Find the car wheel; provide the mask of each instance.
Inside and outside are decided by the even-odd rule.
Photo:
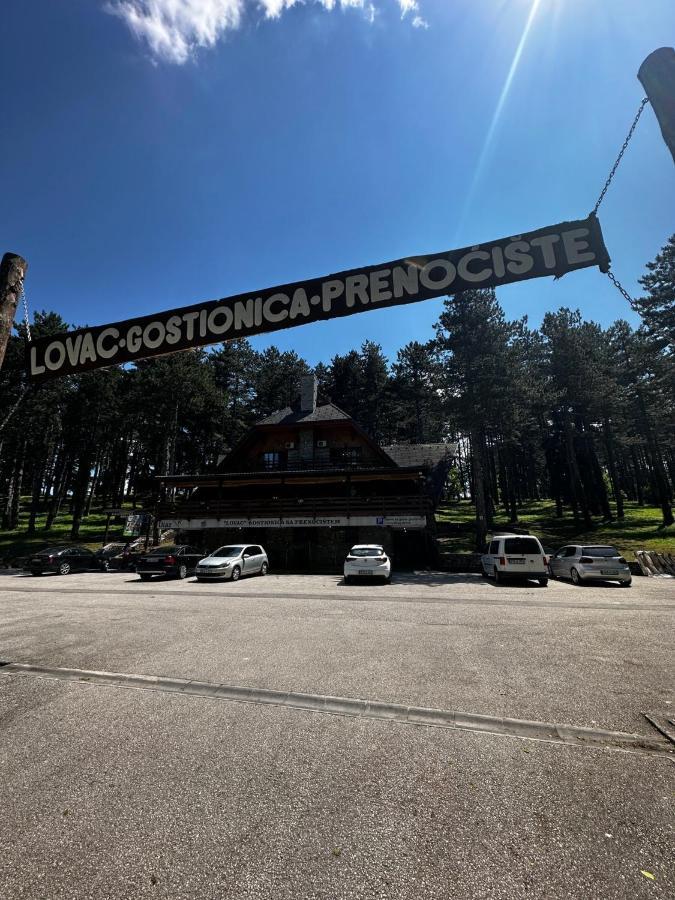
[[[632,584],[632,580],[628,581],[626,581],[620,582],[620,586],[624,588],[630,588]]]
[[[386,577],[385,576],[384,583],[388,585],[391,584],[391,575],[390,575]]]
[[[230,579],[231,581],[235,581],[239,580],[241,574],[241,570],[239,566],[235,566],[232,571]]]
[[[178,567],[177,574],[177,579],[181,580],[186,578],[188,573],[187,566],[182,564]]]
[[[576,568],[572,567],[570,572],[572,581],[575,585],[580,586],[583,584],[583,580],[579,574]]]
[[[106,573],[110,571],[110,564],[108,560],[103,560],[101,563],[101,570]]]
[[[57,571],[59,575],[68,575],[71,570],[71,565],[67,562],[63,562],[59,564]]]
[[[261,576],[266,576],[268,572],[268,564],[265,562],[263,562],[260,572]]]
[[[141,581],[148,581],[153,577],[149,574],[143,573],[139,573],[139,577]]]
[[[538,582],[541,587],[547,587],[548,583],[548,578],[541,578],[537,580],[539,581]]]
[[[345,584],[349,584],[351,581],[351,580],[350,576],[344,575],[344,582]]]
[[[495,584],[501,584],[503,583],[503,579],[500,573],[496,567],[494,569],[494,578]]]

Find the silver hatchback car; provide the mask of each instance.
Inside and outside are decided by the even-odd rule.
[[[577,585],[592,581],[618,581],[622,587],[630,587],[632,579],[631,572],[627,562],[616,548],[608,545],[569,545],[560,549],[550,558],[549,565],[551,575],[555,578],[569,578]]]
[[[235,582],[243,575],[255,574],[266,575],[269,567],[268,557],[264,549],[259,545],[239,545],[227,545],[219,548],[206,557],[201,559],[196,566],[195,574],[198,581],[228,579]]]

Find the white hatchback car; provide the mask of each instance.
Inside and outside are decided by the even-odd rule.
[[[391,579],[391,561],[381,545],[355,545],[350,549],[344,564],[344,580],[346,584],[353,578],[381,579],[388,584]]]
[[[497,584],[509,579],[536,579],[543,588],[548,585],[548,559],[538,538],[532,535],[505,534],[493,537],[488,546],[486,552],[481,558],[483,573],[488,577],[493,577]]]

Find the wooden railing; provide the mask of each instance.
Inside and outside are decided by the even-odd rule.
[[[318,498],[308,498],[299,503],[296,498],[254,499],[238,501],[216,500],[190,501],[159,504],[158,516],[165,519],[176,518],[256,518],[297,517],[364,516],[426,515],[431,509],[431,504],[427,497],[404,495],[400,496],[359,497],[355,498],[340,497]]]

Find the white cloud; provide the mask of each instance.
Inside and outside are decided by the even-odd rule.
[[[372,23],[377,13],[376,0],[108,0],[107,10],[124,21],[136,38],[147,44],[153,57],[172,63],[183,64],[199,49],[212,47],[228,32],[240,28],[245,13],[262,15],[266,19],[277,19],[291,7],[306,4],[318,4],[328,11],[352,9],[361,10],[367,22]],[[395,0],[403,18],[409,13],[415,14],[411,24],[416,28],[429,26],[419,14],[419,0]]]
[[[113,0],[108,9],[124,20],[134,35],[147,43],[153,55],[174,63],[184,63],[197,47],[212,47],[225,31],[239,27],[244,7],[244,0]]]
[[[418,0],[398,0],[399,5],[401,10],[401,17],[404,18],[407,14],[412,13],[419,13],[419,7]]]

